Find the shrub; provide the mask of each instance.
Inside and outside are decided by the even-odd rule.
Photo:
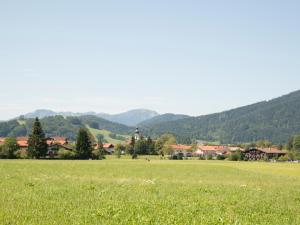
[[[76,152],[68,150],[62,149],[61,148],[58,152],[58,157],[61,159],[75,159],[76,157]]]
[[[0,146],[0,159],[4,159],[7,158],[7,154],[8,156],[7,152],[6,152],[4,147],[2,146]]]
[[[205,158],[208,160],[212,160],[213,158],[214,157],[210,154]]]
[[[239,161],[243,160],[243,156],[241,152],[239,151],[236,152],[231,154],[230,155],[228,159],[231,161]]]
[[[229,158],[230,161],[237,161],[241,160],[241,158],[239,154],[235,153],[234,153],[230,155]]]
[[[100,157],[100,151],[97,149],[96,149],[92,151],[91,155],[92,159],[99,159]]]
[[[23,149],[16,151],[15,154],[16,158],[19,159],[29,159],[30,158],[29,153],[27,150]]]
[[[205,157],[202,155],[200,155],[198,159],[201,160],[205,160]]]
[[[94,149],[96,150],[93,150],[91,155],[92,157],[92,159],[99,159],[100,160],[105,159],[104,153],[103,152],[101,153],[102,150],[98,149]]]
[[[225,160],[226,157],[223,155],[218,155],[217,158],[217,160]]]
[[[280,156],[278,159],[278,161],[283,162],[289,161],[289,159],[288,155],[283,155],[285,156]]]

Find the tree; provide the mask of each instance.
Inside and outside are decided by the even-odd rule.
[[[122,154],[122,152],[126,149],[124,148],[126,147],[121,144],[117,144],[115,147],[115,154],[117,158],[120,158]]]
[[[99,140],[98,143],[99,159],[101,160],[105,158],[105,155],[104,157],[105,153],[105,152],[103,144],[101,140]]]
[[[158,139],[155,143],[155,152],[156,152],[162,156],[164,156],[164,154],[162,150],[164,145],[163,141],[160,139]]]
[[[102,140],[99,140],[97,146],[97,148],[93,150],[92,151],[92,157],[93,159],[97,159],[101,160],[105,158],[104,155],[105,154],[103,144],[101,141]]]
[[[29,135],[28,144],[28,151],[31,157],[36,158],[45,157],[47,152],[47,148],[48,148],[46,140],[45,135],[40,122],[38,118],[36,118],[34,123],[33,126],[32,133],[33,134]]]
[[[286,146],[286,149],[289,150],[293,150],[293,146],[294,138],[292,138],[294,137],[290,138]]]
[[[147,138],[147,147],[148,151],[147,149],[149,155],[153,155],[157,154],[155,150],[155,144],[152,140],[150,136]]]
[[[2,151],[6,153],[7,157],[8,158],[10,159],[15,158],[15,153],[18,149],[19,151],[19,146],[17,142],[16,138],[6,138],[4,142],[4,144],[2,148]]]
[[[125,148],[125,153],[128,154],[133,155],[134,151],[134,147],[132,145],[128,144],[127,144]]]
[[[297,151],[300,151],[300,135],[296,135],[293,139],[293,149]]]
[[[168,155],[172,153],[172,150],[171,145],[176,144],[176,139],[174,135],[170,134],[164,134],[157,140],[156,149],[160,148],[159,151],[162,156],[164,155]]]
[[[195,140],[192,144],[192,146],[190,150],[190,152],[194,152],[197,151],[198,147],[198,144]]]
[[[148,151],[147,140],[143,139],[138,140],[135,144],[134,149],[134,151],[135,153],[141,155],[147,155],[148,153]]]
[[[134,155],[135,154],[134,152],[135,140],[135,139],[132,135],[130,143],[126,145],[125,150],[126,154]]]
[[[132,135],[130,145],[134,147],[135,143],[135,137],[133,136]]]
[[[104,142],[105,142],[105,139],[103,134],[98,134],[97,133],[96,138],[98,141],[99,143],[99,141]]]
[[[82,159],[88,159],[91,157],[92,149],[92,143],[91,141],[89,132],[84,128],[80,128],[78,132],[76,144],[76,150],[79,158]]]

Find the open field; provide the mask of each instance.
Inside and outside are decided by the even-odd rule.
[[[204,224],[279,224],[300,224],[300,165],[284,163],[201,161],[192,160],[188,161],[153,160],[149,162],[145,160],[111,159],[101,161],[62,161],[6,160],[0,161],[0,224],[46,224],[56,225],[71,224]]]
[[[111,133],[110,131],[104,130],[95,129],[88,126],[87,127],[94,137],[96,138],[98,134],[102,134],[103,135],[105,140],[106,140],[106,142],[114,144],[123,143],[125,143],[125,141],[118,140],[114,139],[109,136]],[[123,135],[117,134],[120,136],[125,137],[123,138],[128,139],[131,137],[128,135]]]

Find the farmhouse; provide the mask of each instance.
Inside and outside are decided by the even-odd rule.
[[[16,139],[18,144],[21,149],[27,149],[28,147],[28,137],[17,137]]]
[[[103,146],[104,150],[109,154],[113,154],[114,152],[114,145],[110,143],[104,143]]]
[[[170,147],[172,148],[173,154],[174,155],[180,155],[186,157],[192,157],[192,146],[184,145],[171,145]]]
[[[20,137],[16,138],[17,140],[17,142],[20,148],[23,149],[27,149],[28,145],[28,138],[26,137]],[[6,138],[0,138],[0,145],[3,145],[5,141]]]
[[[49,151],[50,150],[57,150],[60,148],[64,148],[68,150],[71,150],[71,148],[67,147],[68,141],[67,139],[63,137],[56,136],[54,137],[47,138],[47,143]],[[28,137],[16,137],[17,143],[21,149],[27,149],[28,147]],[[0,138],[0,145],[3,144],[4,144],[5,138]]]
[[[115,146],[111,143],[103,143],[103,147],[106,153],[109,154],[113,154],[114,152],[114,148]],[[97,143],[94,147],[94,149],[98,149],[99,147]]]
[[[270,159],[277,158],[286,154],[286,152],[284,151],[279,150],[275,148],[251,148],[244,151],[244,159],[247,160],[252,161],[264,159]]]
[[[52,158],[53,158],[58,150],[62,148],[66,150],[72,150],[72,148],[67,146],[69,142],[68,143],[68,139],[63,137],[55,136],[56,137],[51,137],[47,138],[48,151],[47,153],[51,159]]]
[[[229,150],[230,149],[226,146],[213,146],[205,145],[203,146],[198,146],[198,148],[196,152],[195,153],[196,156],[207,156],[212,155],[210,156],[216,157],[218,155],[222,155],[226,154]]]

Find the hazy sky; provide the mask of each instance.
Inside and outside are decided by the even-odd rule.
[[[48,1],[0,0],[0,119],[7,119],[40,108],[45,108],[62,111],[90,111],[114,113],[136,108],[147,108],[156,110],[161,113],[170,112],[197,115],[210,113],[232,108],[279,96],[300,88],[300,1],[278,0],[210,0],[205,1],[177,0],[98,1],[54,0]]]

